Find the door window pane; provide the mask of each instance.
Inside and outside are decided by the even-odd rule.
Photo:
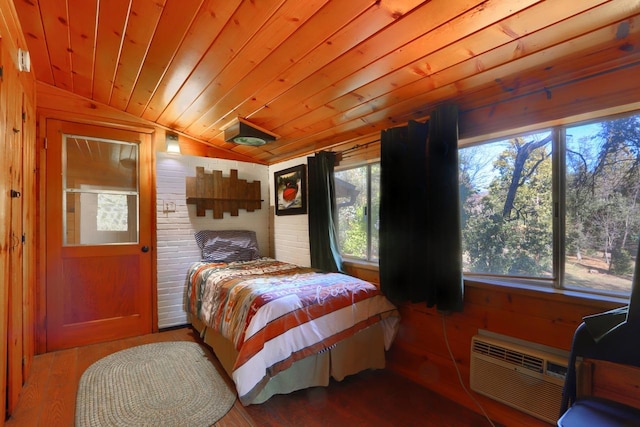
[[[63,224],[65,245],[90,245],[117,243],[138,243],[138,145],[132,143],[69,135],[63,135]]]
[[[566,128],[566,169],[565,264],[564,287],[630,292],[640,229],[640,176],[639,172],[640,152],[640,115],[620,119]]]

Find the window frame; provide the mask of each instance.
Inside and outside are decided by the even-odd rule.
[[[552,125],[529,126],[526,131],[520,131],[506,132],[497,137],[483,139],[479,137],[473,138],[473,142],[465,144],[463,139],[459,141],[458,149],[467,148],[491,143],[548,131],[552,133],[552,204],[553,208],[552,223],[553,238],[552,243],[552,262],[553,272],[551,278],[537,278],[480,273],[463,272],[463,280],[467,281],[534,290],[558,292],[565,294],[602,300],[627,302],[631,292],[571,287],[567,287],[564,282],[566,270],[565,262],[566,242],[566,152],[566,133],[569,128],[610,121],[632,116],[640,115],[640,110],[634,110],[621,113],[603,115],[583,120],[579,120]]]
[[[571,117],[540,123],[536,123],[515,129],[505,129],[489,135],[476,135],[460,139],[458,145],[459,149],[549,130],[553,133],[552,150],[552,174],[553,235],[561,237],[553,239],[553,273],[551,278],[545,279],[525,277],[505,276],[463,272],[463,279],[465,286],[481,287],[490,286],[505,287],[531,294],[554,296],[590,301],[597,301],[609,304],[624,304],[628,302],[629,294],[621,291],[599,291],[595,289],[569,288],[564,286],[565,264],[563,258],[566,248],[565,236],[566,230],[566,206],[560,200],[566,200],[566,161],[566,128],[613,120],[639,114],[640,110],[634,109],[617,109],[617,111],[605,110],[592,112],[587,115]],[[375,261],[368,261],[343,255],[344,264],[355,266],[356,270],[361,268],[378,271],[379,263]],[[353,162],[341,168],[336,167],[336,172],[380,162],[380,155],[357,162]]]
[[[341,168],[337,166],[334,170],[334,175],[333,177],[335,185],[335,174],[344,171],[366,167],[367,201],[365,217],[366,217],[367,237],[366,259],[344,254],[341,251],[340,254],[344,262],[356,264],[370,265],[377,268],[379,264],[378,259],[372,261],[372,224],[371,205],[372,187],[371,182],[372,172],[371,170],[373,166],[380,163],[380,159],[378,158],[368,161],[348,164]],[[336,210],[334,220],[339,233],[339,213],[337,208]]]

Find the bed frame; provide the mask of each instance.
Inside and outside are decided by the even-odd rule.
[[[343,380],[346,376],[354,374],[367,369],[383,369],[385,365],[385,353],[383,327],[379,322],[340,342],[330,349],[297,361],[291,367],[271,378],[263,390],[246,404],[259,404],[264,402],[274,395],[290,393],[297,390],[318,386],[328,386],[331,377],[339,381]],[[200,320],[191,316],[191,324],[200,334],[205,343],[210,346],[227,373],[232,378],[233,367],[238,353],[231,342],[215,331],[209,328]]]

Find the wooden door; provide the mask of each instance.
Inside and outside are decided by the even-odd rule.
[[[46,211],[47,285],[47,351],[65,348],[144,334],[152,332],[151,239],[151,158],[150,135],[141,133],[53,120],[47,120],[46,174],[47,178]]]

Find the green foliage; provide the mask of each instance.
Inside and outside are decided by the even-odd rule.
[[[364,221],[364,207],[362,206],[355,210],[356,212],[346,224],[346,228],[344,232],[344,241],[342,247],[343,254],[359,258],[366,258],[367,254],[367,238],[366,221]]]
[[[621,276],[628,274],[632,271],[633,267],[632,259],[628,252],[624,249],[620,248],[615,248],[611,254],[611,263],[609,269],[610,273]]]
[[[351,184],[359,191],[355,200],[338,200],[338,237],[340,250],[342,255],[363,259],[367,259],[367,218],[365,214],[367,207],[367,167],[359,167],[342,171],[336,173],[336,177],[347,183]],[[340,207],[341,202],[347,203]]]
[[[547,145],[537,148],[528,156],[517,155],[530,144],[539,140],[527,141],[521,138],[515,138],[509,141],[509,145],[497,158],[493,165],[497,173],[490,182],[486,193],[471,189],[467,178],[461,179],[463,199],[463,237],[466,266],[468,271],[501,275],[534,276],[549,274],[552,260],[551,175],[552,167]],[[517,190],[514,194],[513,172],[517,167],[521,170],[517,184]],[[508,210],[505,204],[510,199]],[[512,197],[507,197],[512,191]]]

